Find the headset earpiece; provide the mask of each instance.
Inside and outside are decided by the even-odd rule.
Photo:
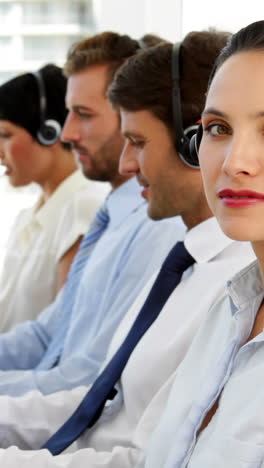
[[[173,81],[172,100],[173,122],[176,138],[176,148],[180,158],[186,165],[190,167],[195,169],[199,169],[199,164],[197,156],[193,153],[192,149],[194,145],[193,137],[199,127],[198,123],[189,127],[184,130],[183,128],[182,119],[181,98],[180,91],[180,70],[179,65],[180,51],[181,43],[177,43],[173,45],[172,62],[172,83]]]
[[[61,127],[58,121],[52,120],[53,119],[48,119],[43,123],[37,133],[37,136],[38,140],[42,145],[49,146],[53,144],[59,139],[61,132]]]
[[[202,137],[203,133],[203,129],[201,123],[198,127],[197,132],[192,136],[189,144],[189,148],[190,156],[194,165],[195,163],[198,168],[199,164],[198,153]]]
[[[41,122],[39,130],[37,132],[37,138],[40,144],[46,146],[50,146],[54,144],[60,138],[61,132],[61,126],[59,122],[55,120],[51,119],[46,119],[47,102],[46,98],[45,87],[44,81],[40,71],[31,73],[36,79],[38,86],[40,102],[40,122]]]
[[[200,124],[196,133],[195,145],[197,157],[198,157],[198,155],[199,149],[203,134],[203,129],[202,124]]]

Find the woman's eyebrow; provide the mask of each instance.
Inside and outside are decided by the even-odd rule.
[[[206,108],[202,113],[202,117],[208,115],[208,114],[212,114],[223,118],[227,119],[228,115],[225,113],[213,107],[208,107],[210,108]],[[257,112],[250,114],[250,118],[254,119],[258,119],[259,118],[264,117],[264,111],[257,111]]]
[[[213,114],[220,117],[227,118],[227,114],[213,107],[208,107],[210,108],[206,108],[202,113],[202,116],[208,115],[209,114]]]

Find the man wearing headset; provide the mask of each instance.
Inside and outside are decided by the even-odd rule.
[[[94,246],[81,276],[71,290],[71,273],[64,287],[51,305],[43,310],[37,320],[25,322],[15,327],[8,333],[0,334],[0,395],[20,396],[34,389],[46,394],[72,388],[78,385],[89,385],[95,378],[105,357],[108,345],[117,326],[142,288],[153,273],[176,240],[183,237],[184,227],[180,218],[154,223],[147,215],[147,205],[140,195],[140,189],[134,177],[120,175],[118,171],[119,158],[124,142],[120,129],[120,117],[107,100],[106,90],[114,72],[126,58],[139,50],[138,42],[128,36],[109,32],[96,35],[73,46],[67,61],[69,77],[66,94],[68,112],[64,126],[61,138],[69,142],[84,175],[92,180],[108,181],[113,188],[97,217],[99,221],[109,220],[102,235]],[[43,141],[58,137],[58,133],[48,110],[39,132]],[[37,89],[37,79],[30,74],[24,78]],[[62,225],[68,233],[72,219]],[[39,122],[33,121],[33,129],[37,132]],[[145,262],[145,253],[149,254],[149,261]],[[78,210],[78,205],[74,202],[74,209]]]
[[[129,468],[135,467],[146,447],[150,436],[159,420],[167,399],[174,373],[185,354],[203,316],[223,292],[227,278],[254,258],[249,245],[231,241],[222,234],[208,207],[203,193],[201,177],[189,151],[189,135],[185,135],[184,129],[196,125],[203,107],[207,82],[214,60],[226,40],[226,34],[211,32],[190,33],[172,54],[172,44],[166,43],[151,48],[128,60],[118,72],[109,90],[111,102],[121,111],[121,126],[126,142],[121,158],[120,169],[123,174],[136,174],[138,181],[143,188],[142,193],[149,203],[148,213],[154,220],[181,214],[188,228],[184,244],[196,263],[184,273],[183,280],[174,290],[154,323],[146,332],[132,352],[112,395],[90,424],[71,448],[81,450],[54,457],[47,451],[24,452],[16,448],[0,451],[0,463],[10,467],[54,467]],[[10,404],[13,410],[12,414],[5,409],[6,401],[4,397],[0,400],[2,429],[5,435],[2,439],[2,448],[14,444],[23,449],[37,450],[66,420],[65,428],[69,428],[68,418],[79,404],[88,389],[78,388],[66,393],[59,393],[42,397],[36,393],[27,394],[21,399],[13,399]],[[108,351],[107,361],[112,362],[112,357],[123,341],[146,299],[155,280],[156,274],[149,282],[119,326]],[[26,412],[34,405],[34,421]],[[52,450],[52,442],[44,445],[54,454],[60,453]],[[172,61],[175,61],[176,72],[171,76]],[[171,85],[179,86],[178,75],[180,79],[181,98],[179,91]],[[177,108],[174,117],[180,120],[173,121],[173,105]],[[80,409],[84,426],[87,417]],[[61,440],[61,447],[66,448],[67,444]],[[172,95],[176,96],[177,102],[172,102]]]

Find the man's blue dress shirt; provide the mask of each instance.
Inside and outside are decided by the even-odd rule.
[[[47,394],[81,385],[89,385],[95,378],[105,355],[113,334],[122,318],[147,281],[159,266],[174,243],[183,237],[185,229],[181,220],[176,218],[155,222],[147,217],[147,206],[140,194],[140,189],[134,177],[112,192],[107,201],[110,219],[107,229],[96,245],[87,263],[79,286],[71,316],[65,316],[61,304],[63,291],[59,293],[55,301],[42,312],[36,321],[20,324],[8,333],[0,335],[0,389],[0,393],[17,396],[34,389],[40,390],[43,394]],[[51,367],[54,362],[54,354],[60,357],[56,366]]]

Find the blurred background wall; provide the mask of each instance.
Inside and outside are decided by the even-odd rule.
[[[17,73],[38,68],[47,61],[53,61],[59,64],[63,63],[66,52],[72,42],[77,41],[82,37],[90,35],[98,31],[109,29],[139,37],[147,32],[154,32],[173,41],[178,40],[190,30],[199,30],[204,28],[213,27],[234,31],[253,21],[264,17],[264,0],[252,0],[248,2],[238,2],[234,0],[223,0],[216,2],[209,0],[63,0],[0,0],[0,82],[5,81]]]

